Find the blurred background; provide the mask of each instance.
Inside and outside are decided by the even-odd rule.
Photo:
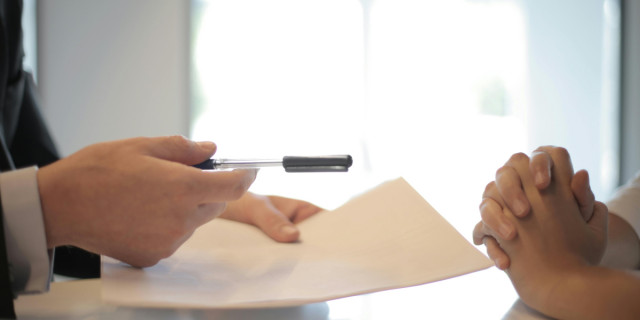
[[[47,1],[25,0],[26,67],[34,71],[41,92],[45,117],[64,156],[92,143],[129,137],[181,134],[197,140],[216,141],[219,157],[280,157],[286,155],[352,154],[355,162],[349,174],[287,174],[277,169],[263,169],[251,191],[303,198],[331,210],[361,192],[388,179],[403,176],[468,240],[479,215],[477,208],[485,185],[494,178],[495,171],[515,152],[530,153],[537,145],[563,145],[571,153],[575,169],[588,169],[597,199],[606,200],[616,188],[640,169],[640,129],[632,122],[640,118],[639,61],[640,3],[629,0],[173,0],[65,0]]]

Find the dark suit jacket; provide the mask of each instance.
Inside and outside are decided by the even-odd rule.
[[[58,154],[38,108],[37,92],[30,75],[23,71],[22,62],[24,56],[22,42],[21,20],[22,0],[0,0],[0,171],[6,171],[34,165],[41,167],[58,160]],[[70,247],[56,248],[55,273],[78,277],[99,277],[99,256]],[[9,268],[7,258],[3,225],[3,219],[0,220],[0,318],[14,318],[13,303],[13,294],[11,290]],[[2,217],[2,209],[0,205],[0,218]]]

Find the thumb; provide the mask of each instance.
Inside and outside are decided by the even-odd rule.
[[[170,136],[168,137],[164,137],[150,138],[147,142],[147,146],[148,154],[154,157],[170,161],[182,163],[188,165],[192,165],[197,164],[211,157],[215,153],[217,146],[212,142],[196,142],[188,139],[182,136]]]
[[[585,222],[586,221],[590,221],[594,212],[595,208],[594,207],[595,197],[590,187],[588,171],[584,170],[579,170],[574,176],[571,181],[571,189],[575,198],[578,203],[580,211]]]
[[[608,219],[609,215],[607,206],[603,203],[599,201],[595,201],[593,214],[590,220],[587,222],[590,227],[604,235],[606,240],[606,233],[608,230]]]

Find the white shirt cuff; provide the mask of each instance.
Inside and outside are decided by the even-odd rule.
[[[52,274],[52,251],[47,250],[44,222],[37,181],[37,166],[0,173],[0,197],[2,204],[4,221],[5,241],[11,274],[13,282],[12,286],[15,294],[47,292],[49,288]]]

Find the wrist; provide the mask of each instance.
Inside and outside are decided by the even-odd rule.
[[[56,210],[57,204],[56,205],[55,185],[53,182],[53,174],[51,166],[46,166],[38,170],[37,176],[38,186],[45,230],[46,240],[48,248],[53,248],[57,246],[67,244],[61,226],[63,224]]]
[[[563,261],[551,261],[527,262],[524,268],[521,260],[513,259],[510,267],[507,271],[515,288],[523,302],[535,309],[549,315],[554,313],[548,312],[558,308],[557,304],[563,305],[561,301],[571,284],[580,281],[589,266],[585,261],[574,257],[564,257]]]
[[[555,273],[549,280],[546,287],[547,289],[543,295],[538,296],[536,300],[531,302],[531,307],[549,316],[556,317],[565,316],[572,313],[576,306],[582,302],[582,298],[588,287],[588,282],[598,267],[583,264]]]

